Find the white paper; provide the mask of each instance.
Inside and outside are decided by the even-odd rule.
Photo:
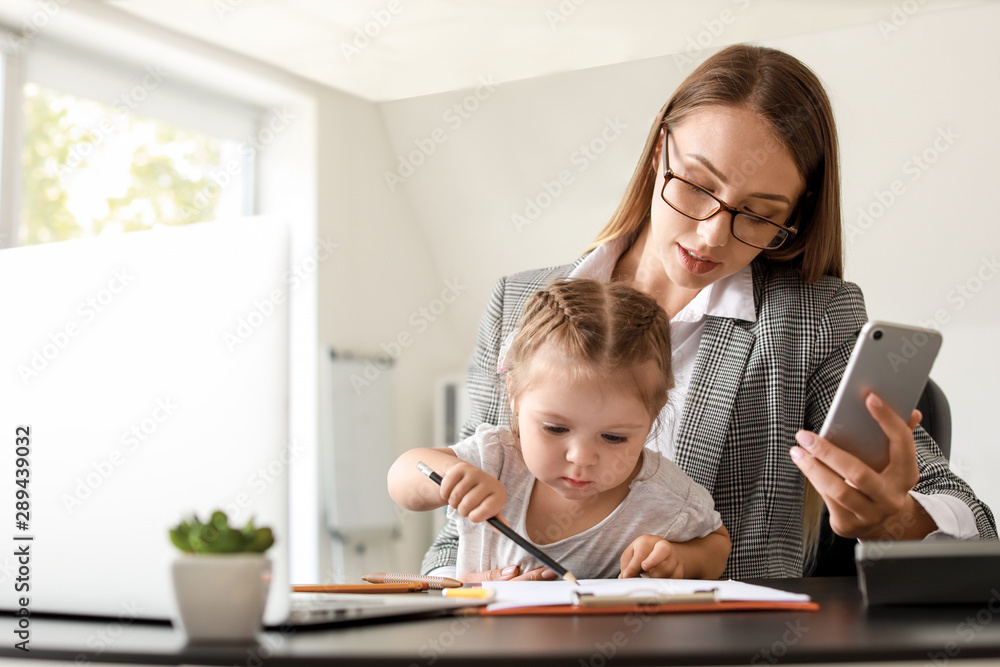
[[[689,593],[714,589],[718,589],[718,600],[724,601],[809,602],[809,595],[791,593],[767,587],[729,580],[725,581],[704,580],[633,578],[629,579],[600,579],[580,580],[580,586],[566,581],[527,582],[523,581],[497,582],[483,582],[482,587],[494,589],[496,597],[487,607],[489,611],[518,607],[552,605],[572,605],[572,592],[589,593],[597,595],[634,595],[638,596]]]

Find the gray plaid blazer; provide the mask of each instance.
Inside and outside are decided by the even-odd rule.
[[[829,276],[809,285],[790,270],[756,261],[752,269],[757,322],[710,316],[697,355],[675,445],[677,464],[710,491],[732,539],[732,551],[723,578],[799,577],[803,575],[802,504],[804,479],[788,454],[798,428],[820,431],[860,329],[867,319],[862,293],[856,285]],[[476,349],[469,365],[468,382],[472,413],[462,435],[467,437],[480,423],[507,424],[509,406],[496,367],[500,345],[518,323],[524,303],[537,290],[570,273],[582,258],[574,264],[519,273],[499,280],[481,322]],[[972,509],[982,538],[997,538],[993,515],[965,482],[952,473],[939,448],[921,427],[915,434],[920,478],[914,490],[928,494],[945,493],[959,498]],[[453,524],[447,524],[424,558],[423,571],[454,564],[458,538]]]

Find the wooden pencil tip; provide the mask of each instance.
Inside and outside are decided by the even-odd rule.
[[[567,571],[562,578],[567,581],[569,581],[577,585],[580,585],[576,578],[571,572]]]

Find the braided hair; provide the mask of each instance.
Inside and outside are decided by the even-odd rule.
[[[525,305],[518,330],[505,357],[508,397],[513,402],[529,385],[534,361],[540,349],[553,350],[568,361],[565,370],[575,378],[583,377],[622,389],[635,391],[654,420],[666,402],[668,390],[673,386],[669,318],[653,297],[621,283],[604,283],[596,280],[566,278],[557,281],[534,294]],[[516,414],[510,419],[513,432],[518,433]]]

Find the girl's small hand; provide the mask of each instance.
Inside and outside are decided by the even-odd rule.
[[[660,537],[646,534],[639,537],[628,546],[621,557],[621,572],[618,578],[629,578],[636,577],[644,573],[651,577],[658,578],[684,578],[684,572],[683,563],[670,542]]]
[[[460,462],[447,470],[443,477],[440,487],[441,497],[462,516],[467,517],[474,522],[482,522],[501,513],[506,503],[507,494],[502,484],[495,478],[478,468],[466,462]]]

